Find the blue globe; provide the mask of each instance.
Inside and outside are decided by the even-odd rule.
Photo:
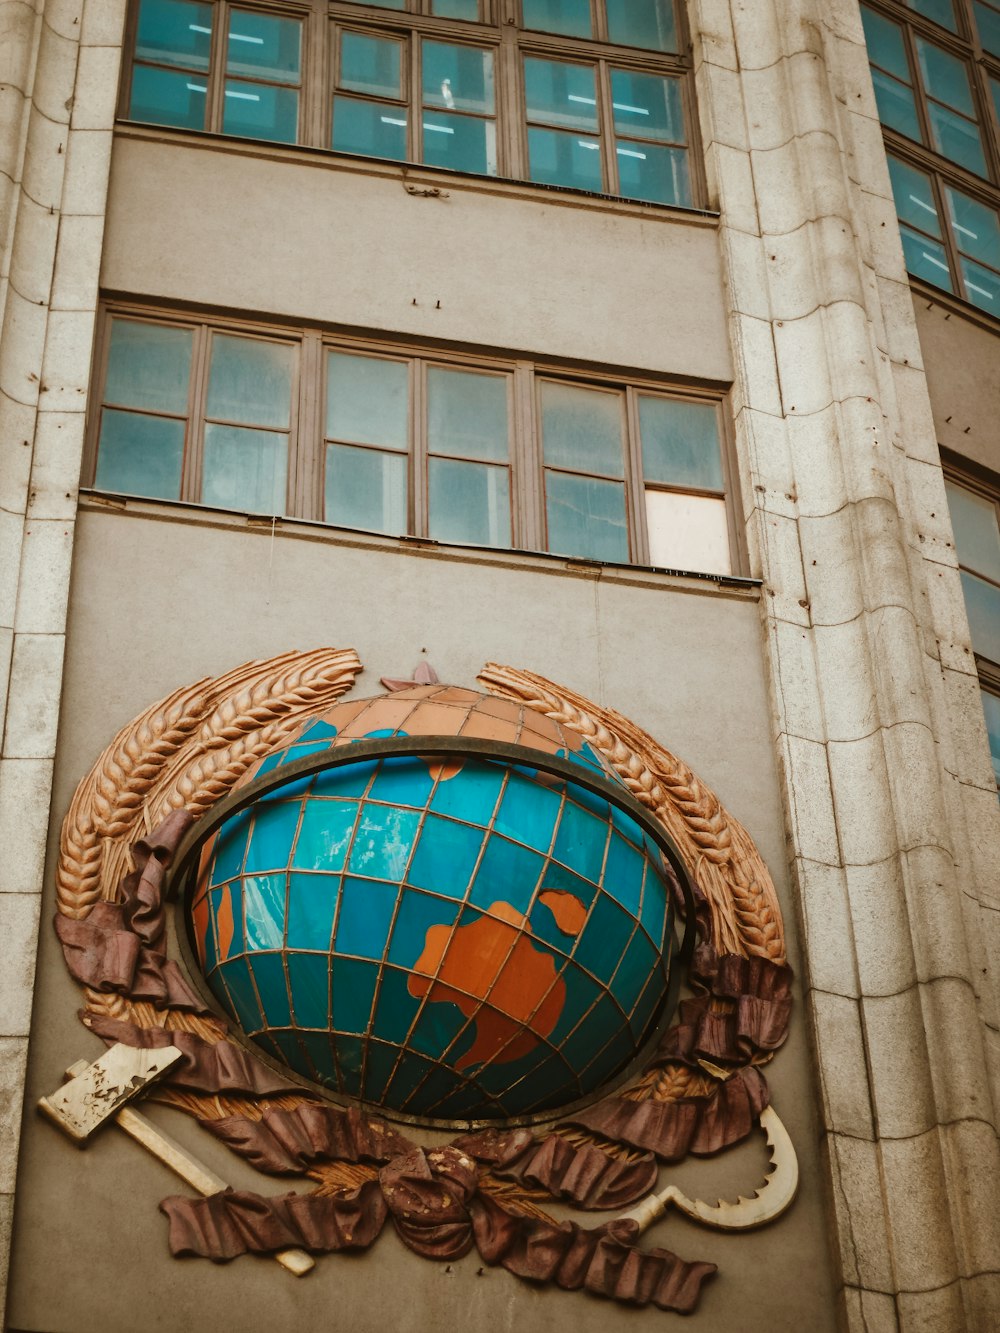
[[[203,848],[197,882],[188,903],[190,937],[209,987],[221,1008],[261,1049],[304,1079],[387,1111],[444,1121],[516,1119],[551,1112],[597,1093],[629,1067],[664,1015],[673,942],[671,878],[655,845],[625,813],[582,787],[529,766],[464,756],[441,760],[401,757],[351,763],[281,785],[223,824]],[[304,724],[245,776],[243,783],[311,754],[373,736],[457,735],[504,741],[562,757],[619,783],[609,765],[575,733],[512,702],[454,687],[423,686],[376,698],[344,701]]]

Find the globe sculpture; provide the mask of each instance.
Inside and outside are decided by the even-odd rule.
[[[543,1114],[592,1096],[628,1068],[664,1018],[673,940],[673,879],[654,843],[624,811],[575,783],[524,764],[486,758],[490,741],[555,755],[625,788],[600,755],[575,733],[512,702],[452,686],[420,686],[375,698],[344,701],[305,722],[245,776],[242,785],[302,758],[379,737],[453,736],[479,738],[482,755],[388,757],[345,764],[282,783],[224,822],[203,847],[187,898],[189,936],[196,958],[219,1006],[253,1042],[296,1074],[335,1092],[393,1112],[440,1121],[514,1119]]]

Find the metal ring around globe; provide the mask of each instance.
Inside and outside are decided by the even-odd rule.
[[[684,931],[670,968],[665,1001],[654,1033],[632,1060],[609,1083],[555,1113],[549,1110],[510,1117],[509,1124],[527,1124],[560,1118],[575,1107],[591,1104],[642,1067],[674,1012],[681,982],[693,951],[696,931],[695,900],[690,875],[675,843],[661,822],[619,783],[577,763],[532,747],[479,738],[448,735],[403,736],[358,740],[297,759],[263,774],[219,801],[191,827],[178,848],[166,878],[165,897],[172,901],[181,896],[203,843],[234,816],[267,795],[292,783],[333,769],[392,758],[447,758],[465,756],[487,763],[511,764],[559,777],[604,799],[632,819],[656,846],[674,872],[684,900]],[[336,1100],[372,1105],[313,1081],[277,1062],[237,1028],[237,1033],[257,1059]],[[191,934],[191,921],[187,917],[184,930],[177,932],[189,975],[214,1009],[216,1002],[195,963],[196,952]],[[379,1113],[401,1121],[440,1127],[497,1122],[475,1119],[437,1119],[378,1106]]]

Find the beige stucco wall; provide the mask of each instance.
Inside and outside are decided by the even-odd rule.
[[[101,281],[106,290],[286,315],[296,319],[572,358],[725,382],[732,376],[721,296],[721,268],[713,220],[634,208],[623,213],[604,205],[503,188],[484,189],[476,182],[437,180],[448,197],[409,195],[399,168],[363,171],[296,154],[263,156],[177,136],[163,143],[144,130],[116,140]]]
[[[726,593],[667,576],[572,573],[561,562],[416,552],[381,538],[354,544],[294,525],[274,537],[236,521],[167,522],[157,505],[136,504],[134,513],[87,509],[80,515],[54,801],[60,819],[76,784],[115,729],[156,698],[181,683],[293,647],[355,645],[366,667],[355,693],[378,693],[380,674],[407,675],[424,653],[443,678],[469,685],[487,659],[527,666],[627,713],[692,764],[750,830],[779,883],[789,930],[791,962],[797,965],[794,913],[787,899],[780,801],[770,740],[755,593]],[[128,1140],[110,1131],[80,1153],[30,1109],[75,1059],[97,1055],[101,1045],[75,1019],[80,1000],[47,924],[43,930],[24,1136],[9,1316],[14,1328],[52,1333],[132,1333],[136,1328],[242,1330],[248,1327],[350,1327],[368,1333],[387,1326],[408,1333],[451,1327],[538,1333],[565,1324],[593,1333],[610,1328],[655,1329],[670,1317],[654,1309],[637,1312],[579,1293],[535,1290],[500,1270],[485,1270],[474,1253],[449,1271],[410,1254],[387,1232],[366,1257],[322,1257],[315,1272],[297,1282],[270,1261],[247,1257],[225,1267],[170,1260],[157,1200],[184,1187]],[[720,1264],[695,1319],[703,1330],[741,1329],[831,1329],[834,1318],[805,1015],[798,1007],[787,1046],[767,1070],[776,1107],[795,1141],[803,1173],[799,1198],[786,1218],[757,1233],[728,1238],[677,1218],[658,1224],[645,1241]],[[687,1162],[672,1172],[692,1194],[709,1200],[751,1193],[765,1179],[767,1156],[759,1133],[752,1142],[709,1163]],[[224,1177],[248,1188],[280,1193],[284,1187],[255,1175],[179,1114],[152,1107],[152,1116]],[[43,918],[53,915],[53,831]]]
[[[957,311],[952,303],[945,304],[920,291],[914,293],[913,303],[938,443],[971,461],[1000,472],[1000,434],[997,429],[1000,416],[1000,351],[996,332],[982,320]]]

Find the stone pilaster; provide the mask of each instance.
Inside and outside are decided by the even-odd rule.
[[[0,895],[0,1289],[4,1290],[32,999],[44,860],[61,687],[66,613],[120,53],[125,0],[0,0],[0,479],[0,715],[3,741],[0,762],[0,840],[4,864]]]
[[[845,1322],[852,1329],[993,1329],[1000,1310],[1000,1168],[989,1047],[995,1041],[996,895],[987,867],[1000,864],[1000,829],[935,436],[856,0],[693,0],[699,104],[711,189],[718,200],[736,378],[733,393],[745,523],[754,572],[765,580],[764,627],[775,729],[805,954],[805,989],[814,1038]]]

